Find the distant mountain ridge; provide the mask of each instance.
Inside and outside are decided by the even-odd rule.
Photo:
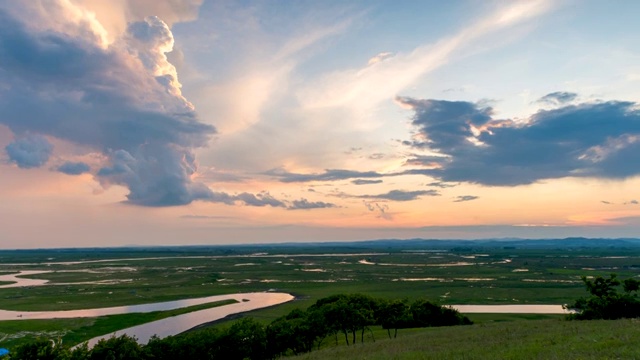
[[[174,252],[199,252],[211,250],[218,252],[227,250],[231,251],[238,250],[244,252],[273,249],[310,249],[315,248],[320,249],[349,250],[414,250],[471,248],[475,249],[488,248],[548,249],[595,248],[640,248],[640,238],[594,238],[570,237],[558,239],[536,239],[506,238],[467,240],[430,239],[415,238],[411,239],[385,239],[354,241],[311,242],[295,242],[258,244],[191,245],[161,246],[143,246],[135,245],[115,247],[63,248],[16,250],[0,250],[1,251],[62,251],[67,252],[94,251],[126,252],[131,251]]]

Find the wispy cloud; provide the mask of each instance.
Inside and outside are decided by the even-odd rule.
[[[390,58],[388,54],[375,56],[364,68],[336,72],[323,76],[320,80],[310,83],[308,88],[301,93],[300,100],[305,106],[314,108],[323,107],[348,106],[360,111],[365,111],[381,101],[391,99],[424,75],[447,63],[456,52],[473,45],[475,41],[496,31],[514,26],[532,19],[548,11],[552,6],[552,2],[544,0],[511,2],[473,24],[463,29],[453,36],[432,44],[419,46],[409,53],[399,53]]]
[[[287,208],[290,210],[307,210],[312,209],[333,208],[337,206],[332,203],[325,202],[319,201],[309,201],[303,198],[301,199],[292,201],[290,206]]]
[[[356,179],[351,181],[354,185],[361,185],[378,184],[383,183],[383,180],[378,179],[378,180],[357,179]]]
[[[464,202],[471,201],[475,200],[479,198],[478,196],[466,195],[462,195],[464,196],[457,196],[455,200],[452,202]]]

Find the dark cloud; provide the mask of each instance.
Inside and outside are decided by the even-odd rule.
[[[577,97],[577,93],[565,92],[554,92],[546,95],[537,100],[538,103],[553,105],[560,105],[574,101]]]
[[[290,210],[304,210],[313,209],[328,208],[332,208],[336,207],[336,204],[319,201],[313,202],[303,198],[299,200],[294,200],[288,208]]]
[[[612,203],[611,202],[602,200],[601,203],[607,205],[611,205]]]
[[[250,193],[243,192],[243,193],[233,196],[234,201],[240,201],[249,206],[256,206],[260,207],[264,206],[279,207],[286,207],[285,203],[277,199],[272,196],[267,192],[262,192],[255,195]]]
[[[455,202],[465,202],[475,200],[479,198],[478,196],[466,195],[462,195],[464,196],[457,196],[456,200],[453,201]]]
[[[410,98],[398,98],[399,102],[412,108],[415,113],[412,122],[418,133],[410,145],[416,148],[432,150],[442,156],[435,167],[431,157],[427,168],[407,170],[403,174],[420,174],[432,176],[442,181],[479,183],[484,185],[511,186],[534,183],[539,180],[569,177],[584,177],[622,179],[640,174],[640,164],[637,160],[637,155],[640,151],[640,115],[636,103],[615,101],[587,103],[566,106],[552,110],[542,110],[534,114],[525,123],[510,120],[492,119],[492,109],[467,102],[455,102],[435,100],[418,100]]]
[[[471,126],[479,127],[484,125],[491,120],[492,109],[489,107],[481,108],[475,104],[461,101],[427,100],[422,100],[405,97],[396,97],[398,102],[413,109],[415,113],[412,124],[420,130],[420,136],[413,146],[448,152],[466,147],[468,142],[467,138],[475,136]]]
[[[205,145],[215,130],[212,126],[199,122],[191,104],[181,94],[174,67],[166,60],[165,52],[170,51],[173,45],[173,38],[167,26],[159,18],[151,17],[140,23],[132,23],[124,37],[110,46],[104,47],[90,26],[91,19],[67,25],[74,35],[50,30],[32,30],[0,9],[0,75],[8,86],[0,88],[0,123],[6,125],[16,134],[37,133],[54,137],[103,153],[108,160],[95,176],[105,187],[114,184],[126,186],[130,192],[127,197],[131,203],[148,206],[158,206],[187,204],[194,200],[212,198],[212,192],[204,184],[195,182],[191,178],[197,169],[194,150]],[[45,6],[59,6],[52,1]]]
[[[173,49],[173,36],[166,23],[154,16],[129,24],[125,34],[109,47],[103,44],[91,24],[95,20],[89,17],[74,23],[65,23],[65,33],[53,29],[35,30],[9,15],[0,6],[0,76],[4,84],[0,89],[0,123],[8,126],[17,137],[33,133],[54,137],[102,153],[107,160],[94,174],[103,186],[122,185],[129,189],[128,202],[145,206],[167,206],[188,204],[196,200],[255,206],[286,207],[283,202],[266,193],[256,194],[243,193],[234,195],[212,191],[203,183],[191,180],[197,169],[195,150],[206,145],[216,128],[199,121],[192,105],[182,96],[175,69],[165,55]],[[35,167],[45,164],[53,149],[44,137],[27,136],[6,147],[9,157],[21,167]],[[89,168],[79,163],[65,163],[56,170],[71,174],[86,172]],[[42,6],[54,8],[60,16],[56,21],[66,22],[64,9],[74,6],[68,2],[62,5],[53,1]]]
[[[48,160],[53,150],[53,146],[45,137],[38,135],[30,135],[17,139],[5,147],[5,148],[11,162],[15,163],[19,167],[25,169],[39,167],[45,164]]]
[[[637,205],[640,203],[636,200],[631,200],[629,201],[624,203],[624,205]]]
[[[378,184],[383,182],[384,181],[379,179],[377,180],[358,179],[355,179],[350,182],[356,185],[357,185]]]
[[[56,168],[56,170],[65,174],[70,175],[79,175],[90,171],[90,166],[85,163],[81,162],[66,162]]]
[[[386,193],[373,195],[364,195],[350,196],[356,198],[377,199],[395,201],[412,201],[418,199],[422,196],[438,196],[441,194],[436,190],[419,190],[413,191],[393,190]]]

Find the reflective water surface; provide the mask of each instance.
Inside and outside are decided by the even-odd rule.
[[[240,304],[233,304],[215,308],[226,311],[231,314],[241,311],[248,311],[244,308],[257,309],[263,307],[279,304],[294,299],[292,295],[284,293],[266,292],[262,293],[244,293],[224,295],[220,295],[198,298],[156,303],[91,309],[56,311],[20,311],[0,310],[0,320],[17,320],[40,319],[92,317],[131,313],[143,313],[157,311],[165,311],[229,299],[234,299],[238,301],[243,305],[239,311],[234,311]],[[196,325],[203,322],[212,321],[203,317]],[[170,319],[176,319],[176,317]]]
[[[511,313],[534,314],[569,314],[567,310],[563,309],[562,305],[553,305],[531,304],[526,305],[520,304],[515,304],[511,305],[450,305],[462,313]]]
[[[25,270],[20,272],[16,274],[0,275],[0,281],[6,281],[14,283],[4,285],[0,285],[0,288],[25,287],[28,286],[38,286],[43,285],[49,282],[48,280],[38,279],[34,279],[22,278],[19,276],[47,273],[52,271],[34,270]]]

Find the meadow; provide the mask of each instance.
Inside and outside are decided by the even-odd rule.
[[[381,298],[429,299],[443,305],[454,304],[567,304],[586,294],[580,276],[594,276],[615,273],[621,278],[638,277],[640,273],[640,247],[631,245],[606,246],[597,244],[569,246],[548,241],[547,247],[515,245],[504,241],[498,244],[464,243],[428,243],[368,243],[338,245],[194,247],[162,248],[85,249],[16,251],[0,251],[0,275],[26,270],[50,271],[28,277],[49,280],[48,285],[0,289],[0,309],[26,311],[79,309],[139,304],[241,292],[268,291],[288,292],[297,296],[295,301],[270,308],[254,311],[249,315],[265,324],[295,308],[306,308],[320,298],[339,293],[361,293]],[[94,336],[148,321],[151,317],[172,316],[176,313],[163,312],[158,314],[131,314],[91,319],[2,321],[0,325],[0,347],[8,347],[41,336],[61,339],[66,343],[78,343]],[[502,314],[471,314],[470,318],[480,324],[538,319],[557,320],[558,315]]]

